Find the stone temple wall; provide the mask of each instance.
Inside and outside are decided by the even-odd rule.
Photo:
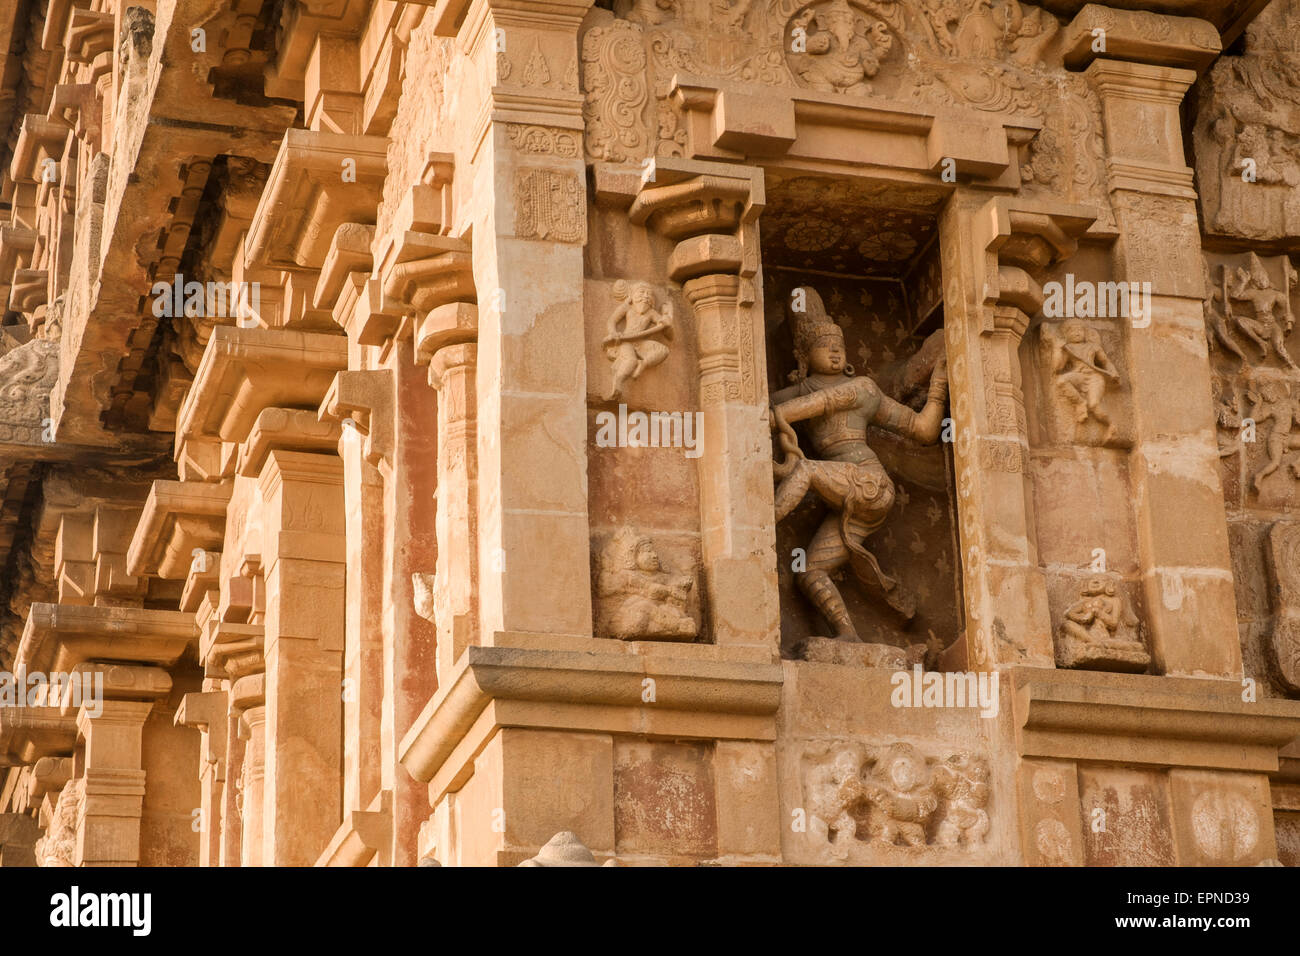
[[[1300,1],[710,0],[8,0],[0,18],[0,865],[282,866],[547,865],[1300,865]]]

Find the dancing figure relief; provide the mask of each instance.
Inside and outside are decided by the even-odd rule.
[[[671,341],[674,329],[671,302],[658,309],[654,289],[646,282],[627,283],[620,280],[615,286],[615,297],[621,302],[609,317],[606,337],[602,340],[606,354],[612,365],[612,386],[606,400],[612,401],[621,398],[626,385],[639,377],[647,370],[663,363],[669,355],[670,347],[654,337],[661,334]]]
[[[898,580],[885,573],[863,542],[885,523],[895,501],[895,485],[866,439],[871,425],[926,445],[935,444],[940,437],[947,395],[947,365],[942,357],[934,367],[924,408],[919,413],[885,395],[874,379],[858,375],[847,362],[843,331],[828,315],[818,292],[810,287],[797,287],[786,304],[787,320],[791,325],[798,368],[792,376],[796,384],[774,393],[770,419],[784,457],[773,465],[778,484],[775,495],[776,520],[783,520],[813,491],[830,509],[807,548],[806,569],[796,573],[797,586],[830,624],[835,640],[861,642],[833,576],[847,564],[867,591],[910,621],[915,612],[915,599]],[[804,422],[810,458],[792,426]]]

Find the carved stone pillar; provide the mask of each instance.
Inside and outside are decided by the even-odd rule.
[[[258,479],[265,523],[261,558],[266,590],[265,642],[266,748],[264,862],[269,865],[311,865],[329,841],[341,818],[342,655],[345,624],[345,550],[342,466],[337,457],[271,449]]]
[[[195,728],[200,731],[200,757],[199,764],[200,796],[200,830],[199,865],[204,867],[220,865],[221,860],[221,843],[224,824],[222,800],[226,778],[227,758],[227,723],[228,713],[227,694],[218,690],[185,694],[174,716],[176,725]]]
[[[1095,218],[1087,209],[1057,203],[1043,204],[1001,196],[992,200],[960,189],[939,220],[944,282],[945,338],[949,360],[951,405],[955,426],[955,459],[966,616],[966,659],[978,670],[1016,662],[1055,666],[1046,584],[1038,561],[1028,469],[1028,446],[1017,349],[1030,319],[1044,301],[1041,287],[1032,275],[1075,252],[1075,240]]]
[[[762,172],[752,168],[672,159],[655,165],[653,179],[644,179],[628,214],[632,222],[653,228],[678,243],[669,259],[670,278],[683,283],[683,292],[692,306],[699,353],[699,399],[703,413],[699,464],[702,553],[714,639],[717,644],[762,644],[776,651],[780,627],[774,554],[772,477],[765,369],[763,359],[757,221],[764,204]]]
[[[477,431],[476,344],[468,342],[440,347],[430,358],[429,382],[438,388],[438,476],[437,531],[439,554],[434,584],[434,605],[438,631],[437,671],[441,680],[468,646],[478,643],[478,591],[479,569],[472,556],[478,553],[477,528],[478,485],[477,458],[474,447]],[[456,560],[457,555],[470,556],[470,560]]]
[[[77,717],[78,732],[85,745],[85,766],[82,795],[78,813],[75,861],[77,866],[137,866],[140,858],[141,816],[145,792],[145,772],[142,766],[142,734],[145,721],[153,707],[153,702],[112,700],[102,702],[102,711],[93,717],[89,708],[83,706]]]
[[[481,144],[463,144],[474,160],[457,178],[474,188],[474,202],[487,212],[473,227],[473,273],[479,301],[477,387],[479,617],[482,644],[491,645],[505,632],[585,637],[592,634],[586,448],[588,442],[583,322],[584,247],[587,237],[586,168],[579,152],[559,144],[582,128],[582,95],[578,87],[578,32],[591,0],[563,0],[538,7],[505,0],[475,0],[438,10],[437,22],[483,65],[490,90],[482,107],[485,120]],[[555,134],[541,151],[530,149],[519,128],[540,124]]]

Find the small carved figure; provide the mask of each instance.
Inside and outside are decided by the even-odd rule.
[[[675,16],[677,4],[675,0],[633,0],[632,7],[627,16],[628,20],[647,26],[655,26],[661,24]]]
[[[898,743],[889,747],[877,758],[865,784],[866,798],[868,802],[867,829],[870,837],[890,845],[921,846],[927,844],[926,825],[940,804],[925,757],[908,744]]]
[[[622,528],[613,536],[601,554],[598,582],[598,596],[600,600],[600,636],[626,640],[657,640],[690,641],[698,635],[697,624],[686,608],[694,582],[692,575],[674,573],[663,568],[653,542],[629,528]]]
[[[1297,403],[1287,382],[1272,380],[1260,381],[1258,390],[1248,389],[1245,396],[1251,401],[1250,417],[1258,426],[1267,421],[1272,422],[1265,444],[1267,460],[1256,471],[1251,480],[1257,493],[1262,492],[1262,481],[1281,467],[1287,451],[1300,449],[1300,436],[1293,433],[1298,417]],[[1300,478],[1300,468],[1294,460],[1287,466],[1295,477]]]
[[[943,799],[934,842],[943,845],[979,844],[989,831],[990,823],[985,807],[989,796],[989,769],[983,761],[964,754],[953,754],[935,767],[933,772],[935,788]]]
[[[1142,641],[1140,622],[1114,581],[1101,577],[1092,577],[1082,587],[1079,598],[1066,609],[1061,627],[1061,643],[1058,649],[1058,663],[1064,667],[1129,671],[1144,671],[1151,660]]]
[[[867,81],[875,77],[883,60],[892,48],[893,40],[885,22],[868,18],[864,12],[852,6],[845,0],[831,0],[811,6],[793,20],[791,28],[806,31],[806,48],[795,62],[795,72],[811,88],[827,92],[870,94],[871,86]]]
[[[932,370],[926,404],[919,413],[887,396],[872,378],[857,375],[847,361],[842,329],[827,314],[820,295],[809,286],[794,289],[787,303],[787,319],[792,327],[798,369],[792,376],[797,383],[772,395],[771,426],[778,434],[784,458],[773,467],[779,482],[774,499],[778,522],[790,514],[812,490],[831,508],[807,548],[806,569],[795,576],[799,588],[833,627],[836,640],[861,641],[831,574],[848,564],[866,589],[909,620],[914,614],[915,600],[894,578],[886,575],[863,541],[882,526],[894,506],[895,485],[867,441],[867,427],[874,426],[927,445],[938,442],[947,396],[947,358],[940,357]],[[791,425],[807,421],[810,441],[820,460],[806,458]]]
[[[857,836],[858,816],[868,794],[861,780],[862,758],[854,749],[847,747],[836,752],[831,761],[813,766],[807,780],[809,823],[813,832],[831,844],[833,855],[841,859],[846,858],[849,847]]]
[[[1262,357],[1267,358],[1270,344],[1280,359],[1293,369],[1300,368],[1287,352],[1284,340],[1294,327],[1295,319],[1290,303],[1290,289],[1298,274],[1287,257],[1282,257],[1283,286],[1281,290],[1273,288],[1271,277],[1257,254],[1251,252],[1246,265],[1234,269],[1230,282],[1228,265],[1223,267],[1224,294],[1223,299],[1227,319],[1251,339],[1260,350]],[[1233,314],[1232,302],[1247,302],[1253,315]]]
[[[721,25],[728,30],[738,30],[742,28],[745,20],[752,6],[753,0],[711,0],[711,9],[713,21]]]
[[[1102,347],[1099,333],[1078,320],[1068,320],[1063,325],[1063,336],[1049,323],[1042,325],[1042,339],[1053,381],[1054,392],[1064,401],[1076,424],[1076,441],[1080,430],[1092,418],[1106,428],[1102,443],[1114,438],[1115,428],[1109,416],[1101,407],[1106,388],[1119,382],[1119,374]]]
[[[649,284],[644,282],[627,283],[620,280],[615,286],[615,296],[621,302],[609,318],[607,335],[603,342],[607,356],[613,366],[613,382],[607,400],[612,401],[621,397],[623,389],[628,381],[636,379],[646,370],[662,363],[669,355],[669,346],[652,338],[661,332],[671,340],[673,333],[673,319],[671,303],[666,303],[662,309],[657,309],[655,293]]]

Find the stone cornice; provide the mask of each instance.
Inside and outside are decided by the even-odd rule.
[[[63,714],[58,706],[0,707],[0,766],[29,765],[44,757],[61,757],[70,753],[76,745],[76,718]]]
[[[1142,11],[1120,10],[1097,4],[1087,4],[1063,30],[1061,39],[1065,65],[1074,70],[1084,69],[1097,58],[1132,61],[1160,66],[1183,67],[1202,72],[1216,59],[1222,48],[1219,33],[1211,23],[1191,17],[1168,16]],[[1095,51],[1098,30],[1103,31],[1105,42],[1104,51]]]
[[[1042,127],[1042,120],[1028,116],[991,114],[961,107],[903,107],[885,98],[848,96],[803,89],[762,88],[678,73],[672,80],[671,95],[685,112],[688,156],[701,160],[745,160],[760,157],[800,158],[835,167],[852,167],[858,176],[864,167],[879,167],[894,179],[910,170],[920,182],[937,181],[947,159],[952,159],[956,174],[1010,190],[1020,187],[1018,147],[1027,144]],[[835,129],[833,150],[827,153],[823,137],[808,136],[819,128]]]
[[[123,607],[65,606],[35,602],[30,609],[15,663],[29,672],[67,672],[82,662],[101,659],[167,667],[174,665],[197,639],[198,631],[191,615],[182,612]]]
[[[1011,669],[1016,733],[1019,751],[1024,756],[1166,766],[1273,772],[1278,770],[1278,751],[1300,735],[1300,701],[1261,698],[1252,702],[1242,701],[1243,686],[1240,681],[1163,677],[1042,668],[1019,668]]]
[[[387,139],[383,137],[339,134],[289,129],[282,143],[245,240],[245,256],[250,267],[286,270],[322,268],[338,227],[348,223],[364,222],[373,218],[387,171]],[[350,161],[354,164],[355,179],[344,180],[345,164]]]
[[[342,428],[337,423],[320,419],[315,412],[302,409],[266,408],[258,416],[248,436],[239,451],[237,474],[246,477],[257,477],[272,449],[302,452],[331,454],[336,451]]]
[[[780,665],[747,657],[728,658],[720,648],[687,646],[675,648],[675,657],[654,648],[652,654],[618,641],[582,639],[587,650],[547,650],[532,647],[470,646],[399,745],[399,759],[416,780],[451,782],[475,747],[485,743],[493,729],[504,726],[561,727],[691,738],[775,740],[775,714],[779,705],[783,675]],[[654,703],[642,698],[652,687]]]

